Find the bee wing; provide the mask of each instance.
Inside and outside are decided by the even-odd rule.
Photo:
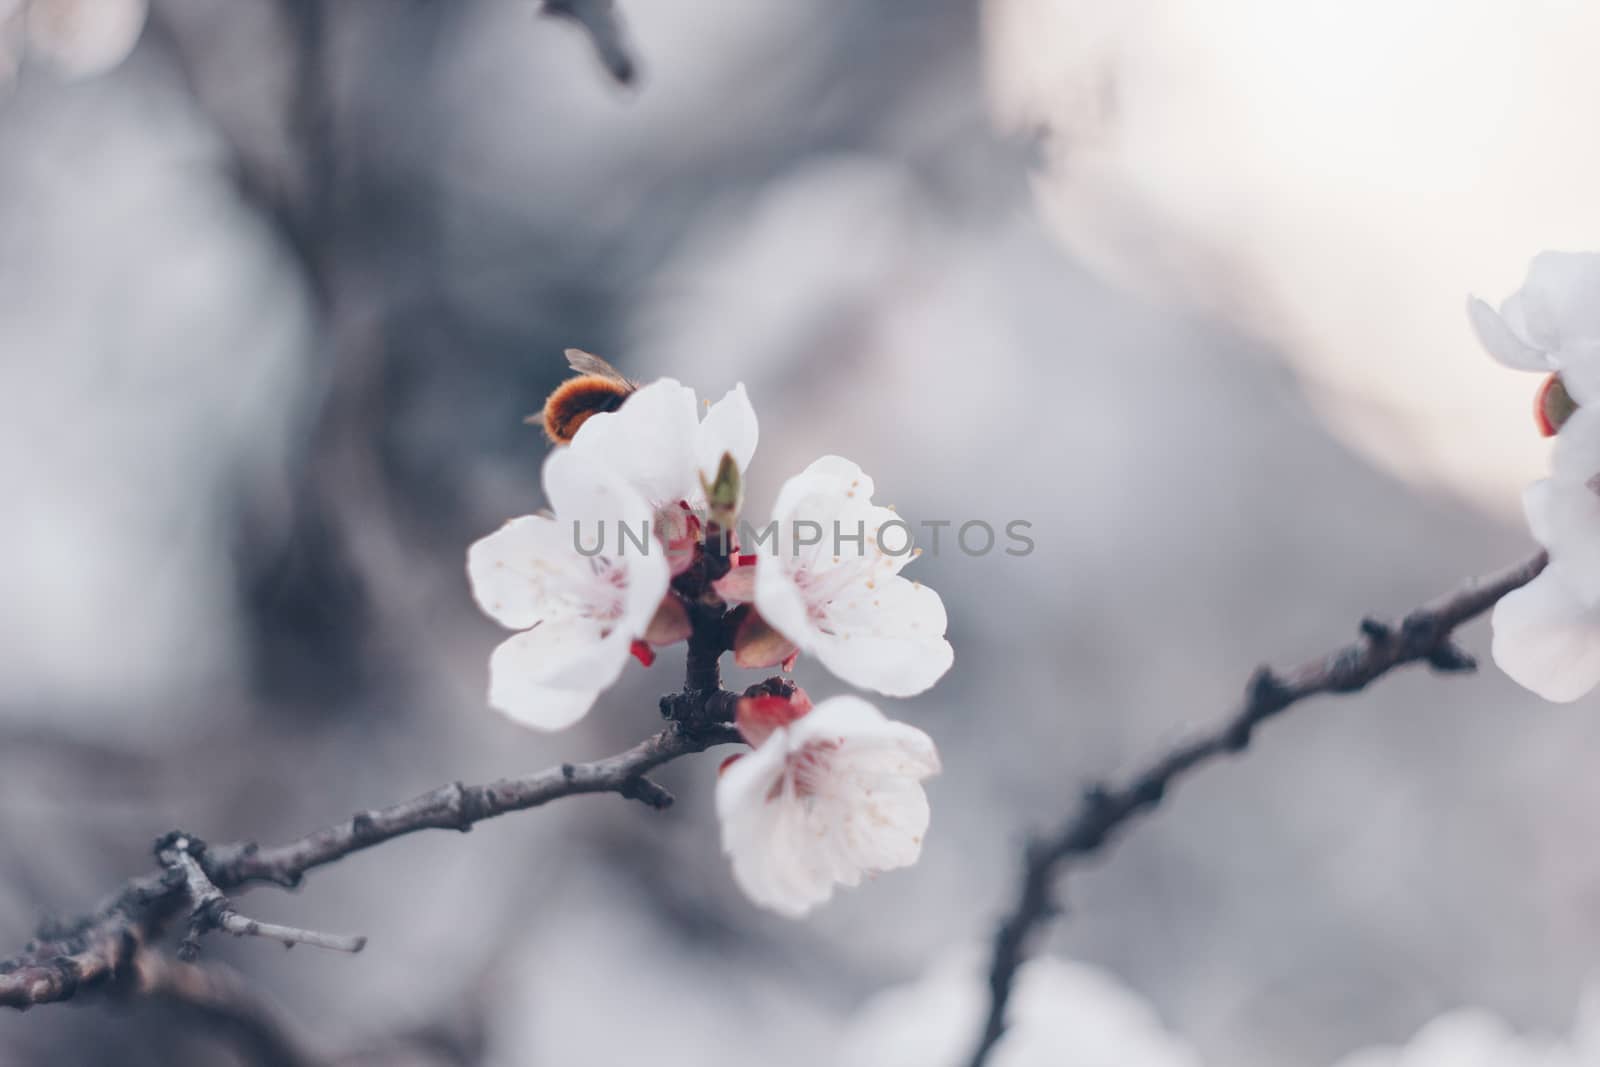
[[[602,358],[582,350],[574,348],[567,348],[564,353],[572,370],[582,374],[598,375],[628,386],[631,391],[636,386]]]

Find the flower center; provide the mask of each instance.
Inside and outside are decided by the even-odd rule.
[[[541,579],[543,597],[558,604],[573,615],[606,623],[613,622],[622,616],[625,606],[625,595],[628,583],[626,571],[611,559],[595,556],[583,560],[582,565],[569,569],[556,568],[543,561],[536,563],[534,568]]]
[[[803,563],[793,573],[793,581],[805,604],[809,620],[824,632],[832,633],[829,624],[830,607],[845,593],[863,588],[870,590],[879,572],[886,569],[888,561],[880,557],[864,555],[856,558],[835,558],[834,565],[820,572]]]
[[[833,754],[842,746],[839,740],[810,741],[797,752],[792,752],[787,756],[784,776],[774,784],[767,798],[769,802],[780,798],[787,783],[797,799],[808,801],[816,796],[822,783],[831,771]]]

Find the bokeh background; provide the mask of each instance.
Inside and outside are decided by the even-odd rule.
[[[1258,662],[1289,664],[1346,641],[1365,613],[1392,614],[1529,551],[1516,494],[1544,461],[1527,409],[1536,382],[1495,366],[1470,340],[1465,293],[1503,296],[1538,249],[1598,246],[1600,19],[1592,5],[1550,0],[1177,0],[620,1],[642,71],[633,89],[612,83],[576,25],[537,16],[533,0],[156,0],[131,55],[88,79],[22,57],[0,106],[0,943],[21,945],[42,914],[79,912],[149,861],[149,841],[175,825],[213,839],[280,839],[454,779],[481,780],[617,751],[656,727],[655,697],[679,684],[679,655],[630,671],[579,729],[549,737],[517,729],[485,708],[486,659],[500,632],[472,608],[462,567],[469,541],[538,506],[543,439],[521,421],[565,373],[561,349],[584,346],[638,377],[674,375],[712,396],[743,380],[762,420],[749,507],[823,451],[856,459],[907,518],[1032,522],[1034,555],[923,558],[913,570],[946,598],[957,666],[935,690],[892,709],[933,734],[946,757],[923,863],[846,894],[801,925],[757,911],[732,886],[710,806],[716,756],[683,761],[662,775],[681,803],[659,816],[616,798],[578,799],[453,835],[406,838],[314,874],[297,895],[262,889],[245,899],[259,917],[371,935],[352,959],[213,938],[206,947],[266,995],[307,1048],[368,1063],[796,1065],[833,1062],[840,1033],[866,998],[986,939],[1011,894],[1025,836],[1062,818],[1088,779],[1117,772],[1226,712]],[[1209,1064],[1323,1067],[1358,1046],[1401,1039],[1444,1009],[1478,1004],[1529,1030],[1564,1030],[1600,954],[1600,719],[1594,698],[1555,708],[1522,692],[1488,665],[1478,678],[1397,675],[1361,697],[1306,706],[1267,730],[1246,758],[1205,771],[1070,887],[1071,910],[1047,949],[1102,966],[1140,994]],[[225,1040],[164,1005],[97,1001],[0,1016],[0,1064],[166,1065],[250,1062]],[[797,677],[818,697],[842,687],[805,661]]]

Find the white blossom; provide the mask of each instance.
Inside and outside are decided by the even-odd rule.
[[[1548,701],[1571,702],[1584,696],[1600,683],[1600,609],[1584,604],[1573,592],[1576,583],[1569,578],[1569,568],[1555,560],[1529,584],[1504,596],[1492,612],[1492,653],[1498,667],[1515,681]]]
[[[1045,957],[1026,962],[1017,974],[1009,1011],[1010,1026],[991,1054],[990,1067],[1199,1067],[1199,1057],[1167,1032],[1149,1005],[1106,972],[1082,963]],[[838,1067],[963,1067],[972,1051],[988,1007],[988,991],[977,954],[961,953],[947,959],[914,984],[884,991],[867,1003],[845,1033]]]
[[[1600,407],[1577,409],[1562,427],[1553,450],[1550,477],[1530,486],[1524,495],[1524,508],[1532,535],[1570,572],[1576,594],[1584,604],[1600,603]]]
[[[625,523],[640,536],[652,513],[649,505],[630,487],[603,466],[572,450],[556,450],[543,468],[544,487],[555,516],[535,515],[518,518],[472,545],[468,553],[468,572],[475,598],[484,611],[506,627],[520,630],[497,648],[490,659],[490,704],[516,721],[539,729],[560,730],[579,720],[622,671],[635,641],[646,636],[669,587],[668,564],[661,550],[644,551],[618,534],[617,524]],[[580,543],[587,550],[598,544],[600,550],[592,556],[579,551]]]
[[[774,509],[777,537],[776,550],[755,552],[754,604],[762,619],[801,651],[814,655],[830,670],[847,682],[891,696],[911,696],[930,688],[951,667],[954,652],[945,637],[947,621],[944,605],[935,591],[898,573],[914,556],[911,528],[890,509],[872,504],[873,482],[856,464],[836,456],[824,456],[780,489]],[[731,577],[721,589],[731,589],[738,579]]]
[[[739,726],[756,750],[727,764],[717,784],[716,801],[724,851],[730,856],[735,881],[755,903],[798,919],[831,897],[836,885],[858,886],[863,876],[912,865],[918,859],[931,814],[921,782],[941,769],[932,739],[914,727],[889,720],[869,702],[853,696],[834,697],[811,708],[798,693],[793,718],[772,712],[785,702],[775,697],[740,703]]]
[[[1498,311],[1476,296],[1469,299],[1468,313],[1480,341],[1497,360],[1513,368],[1559,374],[1570,395],[1580,404],[1600,401],[1600,253],[1567,253],[1546,251],[1534,258],[1522,288],[1503,301]]]
[[[1493,654],[1497,664],[1514,680],[1548,700],[1566,702],[1580,698],[1600,683],[1600,407],[1576,410],[1561,429],[1553,453],[1551,476],[1530,486],[1524,496],[1524,508],[1533,537],[1550,551],[1551,563],[1534,581],[1502,598],[1493,613]]]
[[[694,515],[705,504],[701,479],[711,480],[724,453],[733,455],[742,474],[752,459],[758,442],[758,423],[742,382],[705,410],[703,420],[693,389],[666,377],[637,389],[616,412],[592,414],[577,431],[569,447],[611,470],[650,503],[655,513],[656,528],[677,571],[693,562],[690,548],[699,536],[699,521]]]
[[[1371,1048],[1342,1058],[1335,1067],[1596,1067],[1600,1060],[1600,1004],[1592,992],[1580,1009],[1578,1024],[1570,1037],[1558,1038],[1520,1035],[1512,1031],[1502,1020],[1480,1009],[1462,1009],[1445,1014],[1424,1026],[1404,1047]]]

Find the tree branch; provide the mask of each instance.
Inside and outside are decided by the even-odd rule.
[[[1490,609],[1502,596],[1531,582],[1548,564],[1544,552],[1497,574],[1472,581],[1456,592],[1414,610],[1395,626],[1370,618],[1360,623],[1360,638],[1328,655],[1307,661],[1281,677],[1263,666],[1251,678],[1241,707],[1216,728],[1169,751],[1121,786],[1095,785],[1086,790],[1076,812],[1056,833],[1034,840],[1028,847],[1018,899],[996,934],[989,976],[990,1008],[969,1065],[982,1067],[1006,1028],[1006,1010],[1017,971],[1026,960],[1036,931],[1061,910],[1054,896],[1058,880],[1075,861],[1098,852],[1124,824],[1157,808],[1171,785],[1206,762],[1246,750],[1257,727],[1300,701],[1317,695],[1355,692],[1399,666],[1424,661],[1437,670],[1450,672],[1475,670],[1474,659],[1452,642],[1454,629]]]
[[[21,1008],[69,999],[81,990],[129,977],[134,959],[197,890],[204,897],[207,884],[221,901],[224,890],[262,883],[296,887],[306,872],[396,837],[428,829],[468,830],[482,820],[540,806],[561,797],[612,792],[661,810],[672,803],[671,795],[644,775],[675,758],[741,739],[731,725],[702,721],[689,724],[671,723],[666,729],[620,754],[587,763],[568,763],[530,776],[471,786],[455,783],[388,807],[368,811],[284,845],[263,849],[251,842],[212,846],[195,857],[192,838],[183,851],[205,881],[197,883],[181,861],[126,883],[93,913],[68,924],[48,923],[21,954],[0,962],[0,1006]],[[273,937],[292,928],[274,928]]]
[[[232,970],[213,963],[205,967],[174,961],[152,951],[141,952],[133,965],[136,989],[143,996],[168,1003],[226,1040],[247,1064],[263,1067],[317,1067],[319,1060],[304,1049],[268,1004],[260,999]]]
[[[631,85],[637,76],[638,69],[629,47],[613,0],[544,0],[541,10],[546,15],[569,19],[581,26],[590,39],[600,62],[615,81],[623,85]]]

